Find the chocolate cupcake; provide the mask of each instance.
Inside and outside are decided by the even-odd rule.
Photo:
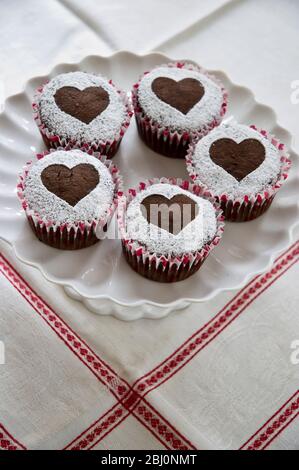
[[[219,125],[226,111],[227,101],[227,94],[223,86],[214,78],[201,68],[189,63],[172,63],[159,66],[149,72],[145,72],[140,81],[133,86],[132,97],[134,110],[139,134],[142,139],[152,150],[169,157],[184,158],[189,144],[192,139],[202,137],[215,127]]]
[[[197,186],[186,181],[162,178],[140,183],[138,189],[130,189],[125,200],[119,205],[118,218],[124,256],[129,264],[136,272],[149,279],[160,282],[173,282],[182,280],[187,278],[198,270],[210,252],[218,243],[221,237],[224,225],[222,221],[222,214],[219,207],[215,206],[212,200],[201,198],[201,189]]]
[[[59,75],[38,89],[33,103],[34,117],[47,147],[52,148],[64,147],[66,149],[79,148],[99,152],[109,157],[113,156],[117,150],[124,134],[129,125],[132,111],[125,92],[117,89],[113,83],[100,76],[78,71]]]
[[[199,141],[191,144],[186,158],[188,171],[193,181],[200,185],[204,191],[220,202],[226,220],[235,221],[248,221],[256,218],[265,212],[271,204],[275,195],[288,175],[290,161],[283,144],[264,130],[259,130],[254,126],[249,127],[235,122],[223,124]]]
[[[97,242],[109,223],[117,204],[117,199],[122,189],[122,180],[116,167],[106,157],[94,156],[89,155],[79,150],[58,150],[47,154],[39,155],[39,160],[33,163],[29,162],[20,176],[18,187],[18,195],[33,231],[39,240],[55,248],[71,250],[87,247]]]

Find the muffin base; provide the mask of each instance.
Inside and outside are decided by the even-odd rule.
[[[95,229],[88,229],[86,228],[82,231],[79,229],[72,228],[68,230],[66,227],[62,229],[58,228],[55,231],[53,227],[46,228],[46,226],[36,225],[31,217],[27,217],[32,230],[38,239],[45,244],[50,246],[54,248],[65,250],[75,250],[85,248],[93,245],[99,241],[94,230]]]
[[[122,242],[122,249],[126,260],[133,270],[142,276],[153,281],[164,283],[169,283],[181,281],[186,279],[199,270],[205,259],[205,258],[200,260],[195,264],[194,262],[191,267],[189,262],[186,264],[181,264],[178,266],[174,264],[165,266],[160,262],[157,267],[155,259],[151,263],[148,257],[143,263],[142,257],[132,253]]]
[[[55,150],[63,148],[65,150],[79,149],[88,153],[98,153],[105,156],[110,159],[116,154],[122,141],[122,137],[117,140],[115,140],[111,143],[99,143],[85,144],[74,142],[66,141],[62,138],[57,137],[57,139],[48,138],[46,134],[40,129],[39,129],[42,138],[48,150],[54,149]]]
[[[268,199],[266,199],[261,203],[242,202],[242,203],[230,201],[226,202],[222,201],[220,205],[224,216],[226,221],[237,222],[244,222],[253,220],[259,217],[266,212],[271,205],[275,195],[274,195]]]
[[[152,128],[145,123],[144,120],[137,115],[135,115],[136,124],[137,124],[138,133],[142,141],[152,150],[167,157],[174,158],[184,159],[186,155],[189,145],[191,141],[190,137],[184,136],[182,137],[176,134],[171,138],[168,137],[163,133],[154,132]]]

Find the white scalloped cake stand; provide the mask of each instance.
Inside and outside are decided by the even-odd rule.
[[[120,243],[116,240],[106,240],[90,248],[75,252],[63,252],[49,247],[39,242],[31,232],[16,196],[16,177],[23,164],[44,148],[38,131],[32,118],[31,101],[35,88],[58,73],[76,70],[99,72],[114,80],[116,84],[128,90],[142,72],[156,65],[174,60],[158,53],[140,56],[127,52],[120,52],[108,57],[89,56],[77,64],[60,64],[47,75],[30,79],[22,92],[9,98],[0,117],[0,237],[10,243],[19,259],[39,269],[48,280],[63,286],[67,294],[84,303],[87,308],[99,314],[112,315],[123,320],[131,320],[141,318],[162,318],[172,311],[184,308],[193,302],[201,302],[214,296],[221,291],[239,288],[253,276],[267,269],[277,254],[289,244],[294,227],[299,221],[299,168],[298,157],[292,152],[293,167],[288,181],[279,193],[268,213],[255,221],[242,224],[227,224],[222,242],[214,251],[197,274],[180,283],[165,285],[146,280],[131,270],[121,255]],[[139,180],[154,176],[166,176],[187,177],[184,162],[166,158],[152,152],[138,139],[134,118],[114,160],[123,174],[126,186],[136,185]],[[229,94],[229,106],[226,119],[234,118],[242,122],[267,129],[290,147],[291,135],[278,125],[275,113],[271,108],[258,103],[249,89],[233,84],[223,72],[211,71],[225,84]]]

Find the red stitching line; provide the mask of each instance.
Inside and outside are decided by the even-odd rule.
[[[292,419],[288,422],[278,431],[276,435],[272,437],[268,443],[261,449],[264,450],[271,444],[272,440],[273,441],[280,435],[282,431],[288,427],[295,419],[299,414],[299,412],[297,412]]]
[[[71,330],[74,337],[68,337],[67,332],[68,326],[33,290],[22,278],[15,270],[2,254],[0,257],[0,267],[4,276],[7,278],[23,297],[46,322],[52,329],[73,352],[97,377],[101,382],[107,385],[95,372],[86,361],[82,360],[81,355],[85,356],[90,348],[86,345],[86,351],[82,351],[82,348],[77,351],[66,341],[72,341],[77,337],[81,343],[86,344],[79,336]],[[129,389],[124,390],[124,396],[120,397],[113,392],[114,390],[109,387],[109,389],[116,397],[119,401],[128,411],[127,415],[131,413],[130,408],[136,405],[136,400],[141,399],[140,395],[133,391],[131,387],[127,384]],[[112,407],[100,418],[95,422],[97,423],[102,420],[105,415],[111,412],[114,407]],[[67,448],[87,432],[85,431],[68,445]],[[96,428],[97,433],[90,433],[94,436],[98,435],[100,429],[98,425]],[[63,328],[63,334],[66,335],[66,340],[61,334],[60,328],[62,324]],[[53,326],[52,322],[56,320],[56,316],[59,320],[57,324]],[[94,445],[107,435],[107,431]],[[182,439],[188,443],[190,442],[181,435]],[[114,421],[110,422],[108,420],[108,424],[112,425]],[[125,381],[118,376],[116,377],[126,383]],[[115,425],[112,426],[109,432],[111,432]],[[85,440],[82,447],[86,446]],[[179,442],[182,447],[184,442]],[[81,348],[78,344],[76,349]],[[163,421],[167,424],[167,419]],[[49,319],[50,314],[53,318]],[[104,422],[105,427],[106,429],[106,422]],[[96,355],[92,350],[92,354]],[[110,383],[114,377],[108,382]],[[92,425],[91,425],[88,429],[92,428]],[[181,434],[177,431],[177,435]],[[46,310],[44,307],[46,304]],[[42,315],[40,312],[42,309]],[[164,418],[160,415],[163,420]],[[157,437],[155,433],[153,434]]]
[[[104,361],[100,359],[97,355],[85,342],[78,334],[74,332],[44,300],[36,294],[36,293],[11,265],[1,253],[0,258],[0,268],[5,277],[9,280],[20,293],[26,301],[28,301],[34,309],[47,323],[52,329],[74,353],[91,371],[111,392],[117,399],[122,399],[131,389],[130,385],[110,368]],[[115,382],[120,384],[115,387]]]
[[[241,449],[245,446],[265,427],[270,423],[273,418],[279,414],[283,409],[298,393],[298,391],[296,391],[281,407],[277,410],[275,414],[270,417],[252,436],[242,445]]]
[[[96,441],[87,449],[85,450],[90,450],[92,449],[102,440],[108,435],[127,418],[130,414],[130,412],[126,412],[121,420],[117,422],[104,434],[103,434],[101,438]]]
[[[151,434],[155,436],[156,439],[158,439],[158,441],[162,443],[167,450],[172,450],[170,446],[162,440],[159,433],[159,428],[158,430],[158,434],[156,434],[154,430],[150,427],[147,421],[144,422],[140,417],[140,416],[133,411],[132,413],[135,418],[147,429],[149,430]],[[161,435],[164,436],[164,434]]]
[[[94,426],[88,428],[88,432],[84,431],[81,435],[81,438],[78,443],[76,438],[73,442],[74,445],[69,444],[65,449],[70,450],[87,450],[94,446],[107,435],[107,433],[112,431],[112,429],[127,417],[129,413],[123,406],[119,405],[111,414],[112,409],[103,415]]]
[[[196,450],[192,443],[184,438],[184,440],[188,442],[189,447],[183,444],[179,437],[184,437],[164,418],[159,413],[147,400],[143,399],[135,408],[131,413],[150,430],[152,428],[154,435],[156,430],[159,434],[159,435],[164,437],[168,444],[167,448],[171,450],[185,450],[192,449]],[[165,423],[165,420],[169,428],[168,430],[166,425],[161,423],[160,418],[161,416]],[[156,437],[159,438],[157,434],[156,433]],[[150,423],[150,427],[148,426]]]
[[[134,382],[133,387],[135,387],[137,383],[167,363],[174,355],[186,345],[195,337],[199,334],[198,333],[205,329],[211,322],[215,320],[215,318],[227,308],[227,306],[231,304],[234,300],[240,296],[240,295],[247,287],[250,284],[256,279],[259,277],[257,275],[256,277],[252,279],[253,280],[241,290],[230,300],[227,303],[216,315],[188,338],[178,348],[159,364],[154,368],[139,378]]]
[[[262,450],[269,446],[270,443],[298,416],[299,412],[299,391],[297,390],[261,427],[243,444],[240,450]]]
[[[291,264],[282,272],[270,283],[263,289],[253,298],[240,310],[238,314],[237,314],[228,322],[213,336],[200,348],[183,363],[168,376],[161,381],[150,388],[145,392],[143,396],[146,396],[148,393],[157,388],[167,381],[172,377],[182,368],[188,363],[189,363],[194,356],[203,349],[213,340],[228,326],[237,318],[238,318],[243,311],[260,295],[269,287],[289,269],[298,261],[296,260]]]
[[[194,334],[181,346],[158,366],[135,382],[133,388],[137,389],[139,393],[143,393],[143,396],[163,383],[171,377],[184,366],[201,350],[234,320],[263,292],[298,260],[293,261],[296,256],[299,255],[299,244],[297,241],[291,248],[295,247],[290,254],[285,253],[286,258],[280,257],[271,270],[264,274],[259,276],[253,286],[244,289],[240,292],[239,296],[235,297],[233,303],[229,302],[229,308],[223,309],[217,314]],[[279,270],[283,272],[278,274]]]
[[[26,450],[26,447],[24,446],[11,435],[1,423],[0,424],[0,449],[3,450]]]
[[[104,418],[115,409],[115,408],[120,406],[119,402],[116,402],[112,407],[107,410],[102,416],[92,423],[91,422],[90,426],[83,431],[74,439],[63,448],[62,450],[68,450],[72,445],[73,444],[81,438],[89,431],[90,431],[100,423],[103,419]]]
[[[175,433],[187,442],[192,449],[196,450],[196,449],[193,444],[182,435],[180,433],[166,418],[161,415],[157,409],[153,407],[153,405],[144,398],[142,400],[143,404],[144,403],[155,413],[161,418],[168,424],[170,428],[172,428]]]

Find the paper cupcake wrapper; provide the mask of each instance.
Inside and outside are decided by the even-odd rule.
[[[223,101],[220,116],[196,131],[191,132],[176,130],[160,125],[145,114],[140,105],[138,99],[138,92],[139,84],[143,76],[150,72],[144,72],[137,83],[133,85],[132,94],[132,100],[138,131],[141,137],[150,148],[157,152],[169,157],[180,158],[184,158],[190,143],[193,139],[198,139],[204,136],[221,123],[222,119],[226,112],[227,106],[227,92],[219,80],[210,74],[204,69],[189,63],[179,62],[174,63],[164,64],[164,66],[171,67],[185,68],[189,70],[197,71],[204,74],[221,88],[223,95]]]
[[[89,246],[100,240],[101,233],[105,232],[118,206],[118,201],[123,195],[123,180],[117,167],[108,158],[97,153],[90,154],[100,160],[107,168],[111,174],[115,185],[114,199],[110,207],[101,218],[73,223],[58,224],[53,220],[48,219],[30,208],[27,201],[24,193],[26,177],[31,167],[35,163],[32,161],[27,162],[22,172],[19,176],[17,187],[17,193],[28,220],[32,229],[38,238],[45,243],[57,248],[70,250],[82,248]],[[55,149],[35,155],[38,160],[53,152]],[[65,150],[63,147],[56,150]]]
[[[233,198],[226,193],[218,195],[214,194],[201,180],[193,163],[193,156],[196,144],[195,140],[191,142],[186,157],[187,170],[192,181],[201,186],[204,194],[213,198],[220,204],[225,220],[236,222],[250,221],[262,215],[270,206],[275,196],[288,176],[291,165],[291,161],[283,143],[282,143],[274,136],[264,129],[258,129],[255,125],[249,126],[259,132],[273,144],[278,150],[280,154],[281,165],[281,169],[276,182],[272,185],[267,186],[264,191],[258,193],[237,198]]]
[[[123,122],[119,131],[115,135],[113,140],[104,141],[100,139],[95,139],[94,141],[88,142],[79,139],[75,140],[60,136],[51,132],[44,124],[41,119],[39,107],[40,97],[46,84],[46,83],[36,89],[32,106],[34,118],[47,148],[52,149],[50,148],[56,149],[62,147],[66,150],[77,148],[87,152],[98,152],[102,155],[106,155],[109,159],[114,156],[118,149],[122,139],[129,126],[133,112],[131,103],[127,95],[124,91],[117,89],[111,79],[109,83],[115,87],[122,99],[127,111],[126,117]]]
[[[224,229],[223,215],[220,207],[213,198],[205,196],[201,187],[191,182],[176,178],[154,178],[139,183],[138,187],[134,189],[129,189],[125,198],[122,198],[118,206],[118,225],[122,243],[124,255],[131,266],[138,272],[144,276],[156,281],[165,282],[171,282],[185,279],[197,271],[214,247],[218,245]],[[161,255],[151,252],[143,245],[127,236],[126,229],[126,210],[128,205],[137,194],[152,185],[160,183],[166,183],[180,186],[182,189],[187,190],[198,196],[204,197],[212,203],[216,211],[217,227],[214,238],[199,250],[177,256],[170,255]]]

